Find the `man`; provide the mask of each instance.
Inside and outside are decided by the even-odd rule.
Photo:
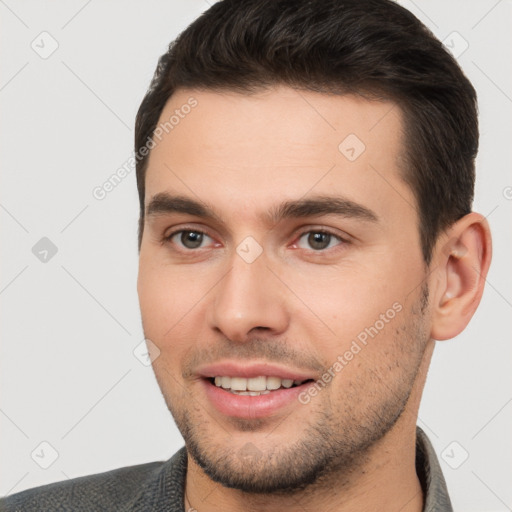
[[[144,330],[158,383],[186,445],[168,461],[141,465],[25,491],[2,500],[4,510],[221,510],[452,511],[442,473],[429,440],[416,426],[419,403],[435,341],[452,338],[464,329],[479,304],[491,256],[490,232],[484,217],[471,211],[478,135],[475,91],[453,59],[420,22],[404,9],[388,0],[224,0],[214,5],[179,36],[159,62],[155,76],[136,118],[137,183],[140,197],[140,263],[138,289]]]

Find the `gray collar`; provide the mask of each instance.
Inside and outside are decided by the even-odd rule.
[[[417,427],[416,448],[416,471],[423,489],[425,500],[424,508],[423,512],[453,512],[452,504],[449,497],[445,480],[435,451],[430,441],[421,428]]]

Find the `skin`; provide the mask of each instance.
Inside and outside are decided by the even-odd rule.
[[[146,208],[159,193],[188,198],[209,207],[216,215],[213,219],[191,213],[158,211],[146,216],[140,254],[138,290],[145,335],[160,351],[153,364],[157,380],[189,450],[185,505],[201,511],[294,510],[422,510],[423,496],[415,470],[415,427],[420,400],[435,340],[453,338],[467,325],[480,300],[491,254],[489,228],[482,216],[471,212],[440,235],[428,268],[421,253],[415,197],[401,177],[400,158],[404,144],[400,109],[391,103],[293,90],[283,85],[248,96],[232,92],[181,90],[172,95],[160,117],[163,122],[193,95],[199,104],[151,150],[146,180]],[[239,419],[220,413],[207,398],[196,369],[202,364],[228,360],[276,363],[320,377],[362,332],[396,304],[402,308],[306,406],[296,401],[267,418]],[[284,202],[328,196],[347,199],[373,212],[376,220],[351,215],[321,214],[269,220],[267,213]],[[357,159],[349,161],[337,147],[350,134],[356,134],[366,147]],[[253,263],[247,263],[235,249],[250,235],[263,251]],[[199,248],[186,248],[178,230],[206,233]],[[321,231],[332,233],[326,248],[311,247],[309,235]]]

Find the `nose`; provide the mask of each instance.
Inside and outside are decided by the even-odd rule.
[[[286,307],[285,292],[273,273],[267,266],[266,258],[262,255],[255,262],[247,263],[237,253],[233,255],[231,269],[218,284],[215,288],[209,314],[211,327],[233,341],[244,342],[254,335],[262,333],[276,335],[281,334],[287,329],[289,322],[289,315]]]

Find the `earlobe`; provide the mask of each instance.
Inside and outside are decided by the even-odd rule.
[[[491,237],[488,223],[482,215],[475,213],[470,213],[452,225],[443,237],[439,239],[436,249],[433,263],[437,267],[435,271],[438,281],[432,306],[432,320],[431,337],[438,340],[450,339],[457,335],[466,327],[474,313],[481,299],[491,259]]]

